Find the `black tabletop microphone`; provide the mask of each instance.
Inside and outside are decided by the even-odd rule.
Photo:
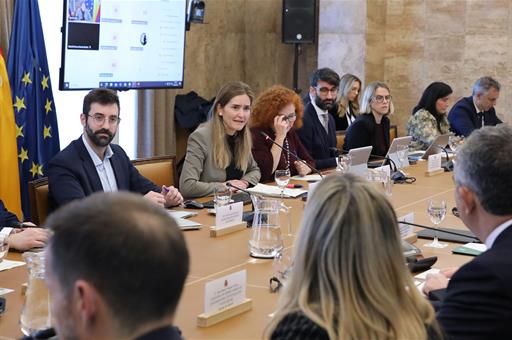
[[[445,172],[449,172],[453,171],[453,167],[454,165],[452,160],[450,160],[449,155],[447,151],[446,147],[436,144],[435,146],[443,150],[446,156],[446,162],[443,162],[441,166],[444,170]]]
[[[409,225],[435,231],[453,235],[470,239],[473,239],[472,243],[473,242],[480,242],[480,240],[475,236],[471,236],[466,234],[460,233],[455,232],[444,229],[437,228],[431,227],[428,226],[415,223],[403,221],[397,221],[397,223],[402,224]]]
[[[260,135],[264,137],[267,141],[268,140],[281,149],[290,154],[298,161],[302,162],[304,164],[314,172],[320,176],[321,178],[325,178],[324,177],[320,171],[314,167],[310,165],[305,161],[298,156],[298,155],[287,148],[282,146],[273,140],[269,135],[262,131],[260,131]]]

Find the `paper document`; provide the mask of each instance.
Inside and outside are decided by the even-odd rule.
[[[246,189],[251,192],[256,194],[260,194],[264,196],[280,197],[281,193],[281,189],[277,186],[262,184],[260,183],[252,188]],[[284,188],[284,197],[291,197],[295,198],[308,191],[301,189],[296,189]]]
[[[322,177],[320,175],[316,174],[309,174],[311,175],[301,176],[297,175],[290,178],[294,180],[305,181],[321,181],[322,179]]]
[[[175,210],[167,210],[167,211],[173,218],[178,219],[186,218],[196,216],[199,214],[196,212],[191,211]]]
[[[20,261],[16,261],[8,260],[5,259],[0,262],[0,271],[6,270],[20,266],[26,265],[25,264],[25,262]]]
[[[176,221],[181,230],[191,230],[200,229],[202,226],[203,225],[199,223],[191,220],[185,219],[176,219]]]

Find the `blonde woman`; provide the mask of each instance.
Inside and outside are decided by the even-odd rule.
[[[212,195],[216,188],[224,188],[227,181],[238,187],[245,188],[258,183],[260,178],[260,171],[251,153],[251,135],[247,126],[250,116],[254,94],[248,85],[241,82],[230,82],[222,87],[218,93],[212,107],[211,119],[200,126],[190,135],[187,146],[187,151],[180,180],[180,191],[184,197],[191,198]]]
[[[388,115],[393,113],[394,109],[389,87],[384,82],[372,82],[365,88],[361,102],[360,108],[361,114],[349,127],[346,134],[344,148],[346,150],[367,146],[373,146],[372,154],[382,156],[386,155],[390,145],[390,135],[389,135],[390,121]]]
[[[404,263],[395,212],[383,194],[358,176],[347,174],[342,176],[332,175],[320,182],[307,203],[301,228],[294,249],[295,256],[293,271],[280,299],[278,309],[267,330],[270,339],[432,339],[441,337],[433,308],[419,293]]]
[[[361,90],[362,82],[358,77],[352,74],[346,74],[341,77],[339,88],[339,94],[337,115],[335,116],[336,130],[346,130],[355,120],[359,114],[359,94]]]

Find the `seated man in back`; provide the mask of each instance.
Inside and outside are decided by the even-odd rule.
[[[148,202],[137,195],[126,193],[97,193],[85,199],[72,202],[48,217],[47,224],[54,232],[48,244],[46,255],[46,281],[50,294],[52,315],[54,319],[58,338],[62,340],[73,339],[79,340],[84,339],[182,339],[179,330],[172,326],[175,312],[189,268],[189,257],[184,238],[175,221],[159,206]]]
[[[453,106],[448,115],[451,130],[456,134],[468,137],[474,130],[486,125],[494,126],[503,122],[496,116],[495,106],[499,97],[500,85],[496,80],[490,77],[482,77],[476,81],[473,87],[472,96],[462,98]]]
[[[441,301],[437,317],[448,339],[512,339],[512,328],[509,323],[512,318],[512,236],[512,176],[512,163],[509,158],[512,153],[512,127],[502,124],[495,127],[486,127],[474,131],[457,153],[454,172],[455,190],[455,199],[460,216],[465,225],[487,246],[487,250],[460,268],[453,275],[453,270],[427,276],[424,290],[432,300]]]
[[[49,190],[50,202],[59,207],[75,199],[83,198],[97,191],[113,192],[122,190],[140,193],[146,198],[154,202],[167,207],[178,205],[184,200],[178,190],[171,186],[159,188],[150,181],[142,176],[132,164],[123,149],[119,145],[110,144],[116,133],[120,119],[120,109],[119,98],[115,92],[107,89],[93,89],[85,96],[83,104],[83,112],[80,116],[84,131],[81,137],[72,142],[49,162],[48,169]]]
[[[22,251],[37,247],[43,247],[48,239],[48,231],[43,228],[33,228],[36,226],[31,223],[21,224],[16,215],[8,211],[5,207],[1,199],[0,200],[0,237],[6,237],[10,248]]]
[[[310,90],[313,100],[305,105],[303,119],[303,125],[297,132],[305,148],[315,161],[315,167],[319,169],[331,168],[336,166],[336,161],[335,156],[337,155],[336,144],[336,130],[334,118],[329,112],[335,105],[340,79],[338,74],[330,68],[322,68],[315,71],[311,77]]]

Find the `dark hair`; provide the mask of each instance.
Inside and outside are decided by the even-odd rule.
[[[425,89],[418,103],[412,111],[413,115],[421,109],[424,109],[434,116],[437,122],[438,130],[440,130],[440,123],[443,117],[443,115],[437,112],[436,107],[436,103],[438,99],[443,98],[447,96],[453,92],[451,87],[445,83],[441,82],[433,82]]]
[[[84,96],[82,113],[87,115],[89,113],[91,104],[94,103],[98,103],[103,105],[112,104],[116,104],[120,113],[120,103],[119,98],[116,92],[112,90],[103,88],[92,89],[85,97]]]
[[[338,74],[333,70],[329,68],[320,68],[313,72],[313,73],[310,78],[310,84],[312,87],[316,87],[318,83],[319,79],[320,80],[324,81],[331,85],[338,87],[340,82],[340,78]]]
[[[82,200],[78,200],[62,207],[49,217],[47,224],[54,232],[48,246],[50,254],[50,266],[65,294],[70,294],[76,280],[81,279],[93,285],[105,300],[121,329],[128,334],[148,322],[159,321],[174,314],[189,268],[189,255],[182,233],[175,222],[163,208],[144,199],[139,195],[128,193],[96,193]]]

